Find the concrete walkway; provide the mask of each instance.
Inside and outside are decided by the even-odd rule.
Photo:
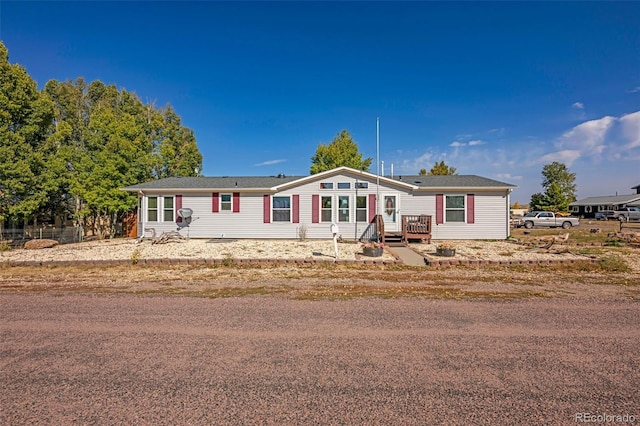
[[[390,250],[394,252],[400,259],[405,265],[414,266],[426,266],[426,264],[423,257],[412,250],[406,247],[391,247]]]

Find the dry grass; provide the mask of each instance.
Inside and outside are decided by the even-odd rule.
[[[637,289],[640,285],[637,274],[628,272],[622,258],[604,256],[600,263],[578,262],[571,264],[526,265],[472,267],[466,266],[438,269],[392,265],[321,264],[315,265],[258,266],[233,264],[203,267],[181,266],[156,267],[137,265],[130,265],[107,268],[91,267],[0,267],[0,292],[71,292],[153,294],[214,298],[272,295],[303,300],[345,300],[363,297],[387,298],[414,297],[457,299],[505,299],[572,295],[586,292],[603,292],[603,288],[614,289],[609,291],[634,299],[638,297]]]

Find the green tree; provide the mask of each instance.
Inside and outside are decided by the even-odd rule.
[[[312,162],[310,173],[314,174],[333,169],[337,167],[346,166],[357,170],[368,171],[372,162],[372,158],[363,159],[363,154],[358,151],[358,146],[347,130],[343,130],[328,144],[319,144],[315,155],[311,158]]]
[[[532,194],[531,199],[529,204],[532,211],[547,210],[548,202],[547,198],[546,198],[545,194],[541,193],[536,193]]]
[[[543,178],[542,185],[545,190],[544,194],[533,194],[530,203],[532,210],[547,210],[556,212],[560,212],[568,211],[570,203],[576,201],[576,194],[575,173],[571,173],[565,164],[557,162],[544,165],[542,171]]]
[[[8,49],[0,40],[0,222],[8,218],[28,220],[32,218],[47,199],[46,190],[39,177],[43,170],[44,164],[41,149],[53,119],[53,104],[47,95],[38,91],[36,83],[22,66],[9,63]]]
[[[576,193],[577,187],[575,183],[576,176],[575,173],[571,173],[565,164],[558,162],[553,162],[553,163],[545,165],[542,170],[543,180],[542,185],[548,192],[553,183],[558,186],[557,191],[559,191],[564,200],[560,200],[563,204],[566,203],[566,206],[576,200]]]
[[[202,168],[202,156],[198,149],[195,136],[192,130],[181,125],[181,119],[169,105],[164,110],[160,111],[154,119],[159,125],[154,153],[153,169],[155,177],[162,178],[174,176],[197,176]]]
[[[444,160],[443,160],[438,163],[437,161],[432,168],[428,173],[428,175],[456,175],[456,168],[452,167],[449,166],[445,164]]]
[[[420,168],[419,174],[420,176],[424,176],[427,175],[427,170],[423,168],[421,170]]]

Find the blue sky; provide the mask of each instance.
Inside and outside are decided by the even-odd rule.
[[[320,143],[329,143],[341,129],[349,130],[365,156],[376,157],[376,117],[380,118],[380,157],[387,173],[393,163],[395,175],[414,174],[442,159],[463,174],[475,174],[518,185],[513,201],[528,202],[532,193],[541,191],[541,169],[547,162],[562,161],[577,175],[578,197],[632,193],[630,187],[640,183],[640,2],[347,2],[17,2],[3,0],[0,4],[0,36],[9,50],[9,62],[22,64],[42,88],[49,79],[66,80],[82,76],[88,81],[99,80],[136,93],[142,101],[173,105],[185,125],[194,130],[204,161],[204,175],[308,175],[311,157]]]

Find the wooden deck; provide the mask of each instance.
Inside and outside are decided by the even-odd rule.
[[[378,235],[381,242],[387,245],[394,246],[407,245],[410,240],[418,240],[430,243],[431,239],[431,216],[427,215],[401,215],[402,227],[401,232],[386,232],[384,226],[384,222],[381,215],[376,215],[372,223],[375,228],[375,235]]]

